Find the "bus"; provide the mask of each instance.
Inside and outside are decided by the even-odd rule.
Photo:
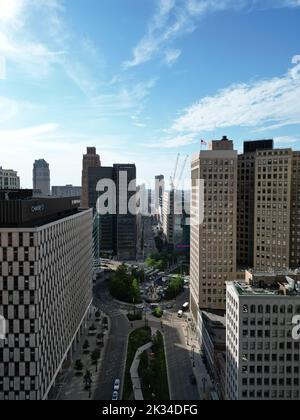
[[[183,304],[182,309],[185,313],[186,312],[189,310],[189,303],[187,302]]]

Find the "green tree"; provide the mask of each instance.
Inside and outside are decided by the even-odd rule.
[[[131,293],[131,299],[132,303],[138,303],[140,300],[140,289],[138,281],[135,278],[132,283],[131,290],[130,295]]]
[[[92,353],[91,355],[91,359],[93,364],[96,364],[100,358],[100,356],[101,354],[99,349],[95,349]]]

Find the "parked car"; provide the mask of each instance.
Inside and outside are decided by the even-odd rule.
[[[120,379],[116,379],[114,383],[114,391],[119,391],[120,389],[121,382]]]
[[[113,392],[112,401],[117,401],[119,399],[119,395],[117,391],[115,391]]]

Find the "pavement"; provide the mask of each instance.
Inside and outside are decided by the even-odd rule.
[[[97,331],[92,335],[89,334],[88,329],[78,345],[77,349],[73,355],[72,360],[56,380],[56,386],[51,393],[50,399],[55,400],[67,400],[71,401],[88,400],[92,398],[93,391],[95,387],[99,373],[98,368],[98,364],[94,365],[91,360],[91,352],[97,348],[97,335],[100,333],[104,333],[104,345],[106,345],[109,333],[103,327],[103,322],[104,315],[102,314],[100,321],[95,318],[95,311],[88,323],[88,328],[93,325],[97,326]],[[87,370],[90,370],[92,382],[91,389],[85,389],[83,382],[83,378]],[[83,370],[81,375],[76,374],[74,367],[76,360],[81,360],[83,366]],[[90,345],[89,352],[85,354],[82,347],[86,339]],[[103,348],[100,354],[103,354],[104,350]]]
[[[108,277],[98,281],[94,288],[94,306],[108,317],[110,329],[107,335],[97,373],[95,367],[91,367],[93,378],[93,385],[91,394],[83,389],[82,378],[77,378],[72,369],[68,370],[62,380],[63,385],[59,395],[59,399],[72,400],[88,399],[108,401],[112,399],[113,387],[115,379],[121,379],[121,386],[119,394],[121,400],[123,394],[124,378],[127,350],[128,337],[131,331],[145,325],[145,320],[132,323],[128,321],[124,308],[110,296],[108,289]],[[158,319],[149,314],[147,315],[148,325],[161,331],[164,335],[167,366],[171,400],[203,400],[206,396],[206,391],[212,386],[201,357],[201,353],[196,335],[191,328],[187,329],[187,320],[177,318],[177,312],[188,299],[189,291],[186,291],[179,297],[174,308],[164,313],[163,319]],[[82,344],[74,356],[74,360],[82,358]],[[190,378],[194,374],[198,379],[197,385],[192,385]],[[204,377],[205,383],[205,391],[202,381]],[[91,350],[94,345],[91,341]],[[88,363],[82,359],[84,364]]]
[[[110,335],[104,356],[100,368],[100,373],[97,385],[94,394],[93,399],[102,401],[103,399],[107,401],[112,399],[113,387],[115,379],[121,379],[121,387],[119,395],[122,396],[123,392],[124,373],[125,369],[127,348],[127,341],[130,330],[130,324],[125,314],[119,308],[118,304],[113,300],[108,291],[108,286],[107,281],[100,281],[95,287],[94,291],[95,295],[94,304],[110,318]]]

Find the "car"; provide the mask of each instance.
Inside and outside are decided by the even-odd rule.
[[[178,318],[183,318],[183,311],[182,310],[178,311],[178,315],[177,313]]]
[[[120,379],[116,379],[114,383],[114,391],[119,391],[120,389],[121,382]]]
[[[114,391],[112,397],[112,401],[118,401],[119,397],[119,395],[117,391]]]
[[[193,373],[191,376],[190,374],[189,380],[190,378],[190,383],[195,386],[197,385],[197,381],[195,376]]]

